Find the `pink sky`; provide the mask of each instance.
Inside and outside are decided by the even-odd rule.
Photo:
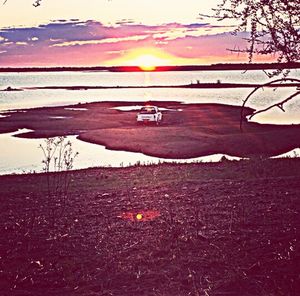
[[[243,39],[246,33],[234,36],[230,33],[233,29],[232,25],[218,22],[213,23],[199,19],[199,13],[208,10],[208,6],[198,5],[195,0],[186,0],[196,7],[194,15],[191,9],[184,11],[185,6],[175,5],[167,19],[161,10],[158,16],[143,11],[145,21],[141,22],[128,17],[138,18],[142,11],[126,10],[126,4],[134,3],[134,0],[123,0],[122,4],[119,0],[114,0],[114,5],[123,5],[124,13],[116,15],[112,12],[111,18],[115,22],[109,23],[106,16],[100,14],[96,18],[104,20],[82,20],[85,15],[79,15],[81,19],[61,19],[54,21],[49,19],[44,15],[45,22],[41,22],[37,15],[31,13],[41,11],[33,10],[28,0],[24,0],[28,6],[23,3],[25,12],[21,15],[17,25],[11,24],[12,20],[2,18],[3,23],[0,29],[0,66],[85,66],[108,65],[131,65],[140,60],[139,55],[146,55],[148,51],[160,65],[204,64],[234,62],[247,62],[247,56],[230,52],[228,49],[246,48],[246,44]],[[53,10],[53,18],[66,17],[72,15],[72,9],[66,14],[56,14],[54,7],[48,6],[50,0],[44,0],[41,13],[47,8],[48,13]],[[74,0],[73,5],[76,9],[75,4],[83,7],[82,0]],[[10,0],[9,6],[4,9],[13,9],[14,0]],[[24,17],[26,13],[32,14],[32,22]],[[165,10],[170,0],[162,0]],[[149,5],[149,1],[140,0],[139,4]],[[108,9],[109,5],[106,0],[103,10]],[[90,0],[91,5],[96,5],[94,0]],[[52,0],[52,5],[58,3],[56,0]],[[181,8],[182,14],[176,14]],[[23,25],[18,24],[23,19]],[[78,12],[74,13],[78,17]]]

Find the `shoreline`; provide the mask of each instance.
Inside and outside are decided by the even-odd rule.
[[[226,88],[224,89],[231,88],[254,88],[261,87],[261,84],[257,84],[253,83],[252,84],[246,83],[226,83],[218,82],[216,83],[194,83],[182,85],[160,85],[138,86],[140,85],[134,86],[75,86],[43,86],[14,88],[10,87],[0,90],[0,91],[5,92],[21,91],[30,90],[55,90],[59,89],[68,90],[90,90],[111,89],[145,89],[166,88],[170,88],[174,89],[179,88],[202,89],[221,89]],[[275,84],[263,86],[269,88],[299,87],[300,87],[300,83],[284,83],[286,84],[275,83]]]
[[[206,65],[180,65],[174,66],[157,66],[155,71],[159,72],[178,71],[232,71],[237,70],[241,71],[262,70],[295,69],[300,69],[300,63],[296,62],[291,62],[289,63],[232,63],[222,64],[222,63]],[[86,66],[82,67],[78,66],[64,66],[60,67],[0,67],[0,73],[11,72],[55,72],[72,71],[76,72],[81,71],[89,71],[112,72],[153,72],[143,70],[138,66],[92,66],[88,67]]]

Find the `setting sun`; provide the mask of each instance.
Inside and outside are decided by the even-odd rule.
[[[170,64],[174,58],[174,57],[171,56],[157,49],[140,49],[133,52],[132,53],[132,54],[128,56],[128,64],[132,65],[133,66],[139,66],[142,70],[147,71],[153,71],[155,70],[157,66],[161,66]]]
[[[146,71],[154,71],[156,68],[163,60],[153,55],[149,54],[145,54],[138,57],[134,60],[132,61],[143,70]]]
[[[108,64],[118,65],[125,66],[138,66],[141,70],[146,71],[153,71],[159,66],[163,66],[180,64],[180,59],[175,56],[168,53],[158,48],[154,48],[140,48],[129,51],[119,58],[109,61]]]

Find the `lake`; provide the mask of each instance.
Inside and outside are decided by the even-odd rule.
[[[67,105],[79,103],[105,101],[130,101],[143,102],[149,100],[180,101],[186,103],[216,103],[240,105],[252,89],[245,88],[225,89],[149,88],[145,89],[114,89],[72,90],[56,89],[13,91],[9,92],[0,91],[0,111],[38,107]],[[180,85],[198,81],[203,82],[216,82],[216,81],[236,83],[261,83],[268,82],[269,78],[261,71],[249,71],[245,73],[238,71],[197,71],[193,72],[143,72],[129,73],[91,72],[60,72],[38,73],[0,73],[0,90],[10,87],[15,88],[53,86],[125,86]],[[22,139],[14,137],[10,134],[1,134],[0,139],[0,174],[27,171],[41,171],[41,162],[42,154],[38,147],[43,139]],[[75,168],[84,168],[92,166],[119,166],[133,164],[137,162],[148,163],[156,163],[161,160],[138,153],[106,150],[104,147],[83,142],[71,137],[74,148],[80,152],[80,156],[75,163]],[[299,107],[300,108],[299,100],[295,99],[286,105],[286,113],[276,109],[257,117],[253,119],[258,122],[287,124],[300,123]],[[263,108],[271,104],[282,100],[295,91],[295,87],[268,89],[260,90],[249,102],[248,106],[255,108]],[[222,155],[215,155],[198,159],[193,159],[188,161],[218,161]],[[300,78],[300,70],[292,70],[290,77]],[[8,114],[2,113],[2,117]]]

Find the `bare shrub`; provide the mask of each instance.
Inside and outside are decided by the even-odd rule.
[[[62,136],[61,137],[51,138],[45,139],[44,144],[40,144],[39,148],[42,150],[44,156],[42,161],[43,165],[43,170],[46,174],[46,186],[48,202],[48,209],[54,223],[55,219],[65,213],[67,199],[70,187],[71,177],[69,172],[73,167],[74,161],[78,155],[78,152],[74,152],[72,148],[72,143],[66,140],[66,137]]]

